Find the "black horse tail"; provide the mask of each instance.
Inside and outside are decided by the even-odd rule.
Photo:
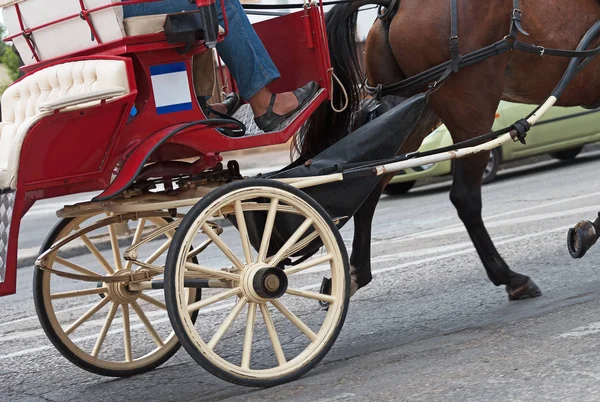
[[[354,113],[360,107],[361,95],[360,88],[363,78],[356,50],[358,8],[368,4],[377,4],[388,8],[393,0],[358,0],[336,5],[325,15],[327,35],[329,44],[331,62],[334,72],[347,92],[348,100],[348,107],[342,112],[335,112],[329,102],[324,102],[313,114],[295,138],[293,146],[300,157],[308,159],[322,151],[348,134]],[[333,99],[340,103],[344,103],[344,95],[340,85],[334,83],[332,93]],[[337,109],[343,105],[336,105]]]

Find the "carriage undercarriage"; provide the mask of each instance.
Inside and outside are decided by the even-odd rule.
[[[332,347],[343,326],[351,292],[350,266],[339,229],[350,219],[382,176],[408,168],[488,151],[508,141],[522,141],[526,133],[558,99],[560,92],[554,93],[532,115],[500,133],[483,136],[477,145],[463,144],[426,155],[395,155],[417,122],[437,84],[344,138],[311,160],[253,178],[242,177],[236,161],[223,166],[220,152],[286,142],[330,94],[334,79],[328,62],[322,6],[307,2],[301,15],[286,16],[283,25],[292,21],[303,36],[302,49],[317,67],[307,75],[305,68],[288,67],[299,75],[281,85],[293,89],[302,79],[315,78],[321,88],[307,106],[291,117],[276,133],[266,134],[249,127],[244,138],[232,139],[215,130],[233,123],[207,119],[193,101],[185,125],[176,118],[162,120],[152,67],[165,64],[188,77],[184,91],[193,92],[191,57],[201,53],[199,48],[186,55],[176,46],[165,46],[164,35],[136,43],[126,38],[117,46],[95,56],[79,55],[69,61],[69,73],[93,64],[96,82],[110,81],[80,97],[68,97],[38,104],[34,114],[14,129],[17,134],[0,181],[0,295],[15,291],[17,242],[20,220],[37,199],[93,190],[104,190],[92,201],[66,206],[56,213],[62,219],[48,237],[37,260],[34,281],[34,300],[42,327],[54,345],[67,359],[85,370],[102,375],[123,377],[146,372],[166,362],[181,346],[208,371],[227,381],[247,386],[272,386],[293,380],[309,371]],[[74,141],[84,127],[101,124],[113,125],[81,152],[90,154],[95,168],[90,170],[83,159],[76,162],[89,170],[69,166],[48,178],[38,172],[57,165],[66,152],[32,167],[25,160],[41,150],[37,146],[49,146],[47,131],[64,142]],[[64,320],[58,312],[84,299],[90,307],[75,320]],[[66,60],[40,61],[42,67],[29,75],[38,79],[48,70],[59,75]],[[134,105],[154,126],[143,135],[130,133],[146,128],[132,112]],[[109,241],[112,258],[105,258],[95,243],[99,237]],[[75,259],[67,252],[74,244],[85,245],[86,255]],[[122,354],[104,353],[108,341],[122,344]],[[88,326],[98,330],[95,336],[77,337],[77,329]],[[341,150],[356,148],[360,145],[369,157],[350,155]],[[130,236],[119,236],[124,223],[136,228]],[[60,139],[67,120],[75,134]],[[124,45],[126,58],[110,53]],[[91,151],[106,142],[112,146],[99,153]],[[586,250],[596,241],[580,240]],[[332,196],[349,201],[340,207]],[[564,77],[578,71],[578,62]],[[194,135],[205,134],[202,145]],[[588,225],[579,229],[595,235]],[[119,142],[117,137],[129,135],[128,141]],[[194,164],[180,161],[195,156]],[[386,127],[402,127],[399,133]]]

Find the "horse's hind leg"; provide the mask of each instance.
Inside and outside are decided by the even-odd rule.
[[[372,223],[376,207],[383,191],[390,178],[383,178],[364,203],[354,215],[354,234],[352,246],[352,251],[350,259],[351,273],[351,296],[359,289],[367,285],[372,280],[371,265],[371,241]]]
[[[350,259],[352,284],[351,285],[351,295],[355,293],[358,289],[365,286],[372,280],[371,265],[371,243],[372,223],[376,208],[383,190],[395,174],[391,174],[383,177],[377,186],[359,209],[354,216],[354,235],[351,255]],[[437,115],[428,107],[423,113],[419,121],[403,145],[400,153],[405,153],[416,151],[423,139],[439,121]]]

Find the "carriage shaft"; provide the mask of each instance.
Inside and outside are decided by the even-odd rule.
[[[275,179],[301,189],[341,181],[347,179],[354,179],[364,177],[382,176],[386,174],[395,173],[409,168],[413,168],[428,164],[437,163],[448,160],[464,158],[481,152],[488,151],[501,146],[510,141],[518,141],[519,135],[515,128],[508,133],[476,146],[467,147],[455,150],[447,151],[425,156],[376,166],[371,166],[347,169],[340,173],[327,174],[322,176],[280,179]],[[550,96],[539,108],[536,112],[527,119],[530,126],[535,125],[539,120],[558,100],[555,96]]]

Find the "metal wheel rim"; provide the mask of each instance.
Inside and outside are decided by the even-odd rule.
[[[241,378],[253,380],[271,380],[289,375],[301,369],[318,355],[328,342],[338,326],[344,310],[345,282],[343,257],[333,233],[322,216],[303,200],[288,192],[277,188],[265,187],[251,187],[230,192],[214,202],[197,217],[191,227],[187,232],[178,254],[177,265],[168,269],[175,269],[175,289],[177,296],[177,312],[183,324],[183,330],[191,342],[207,361],[219,369]],[[335,298],[335,302],[330,305],[326,316],[317,334],[317,339],[301,352],[283,365],[267,369],[259,369],[245,368],[231,363],[208,348],[207,343],[195,329],[194,324],[189,318],[188,305],[182,296],[183,282],[185,269],[181,270],[187,258],[187,252],[196,234],[200,229],[204,222],[219,214],[219,210],[228,205],[233,204],[235,200],[246,200],[263,197],[272,199],[276,197],[288,205],[293,205],[301,211],[304,217],[310,217],[314,222],[313,228],[318,232],[328,253],[333,253],[333,258],[329,261],[332,284],[331,295]],[[257,304],[256,311],[261,307]]]

